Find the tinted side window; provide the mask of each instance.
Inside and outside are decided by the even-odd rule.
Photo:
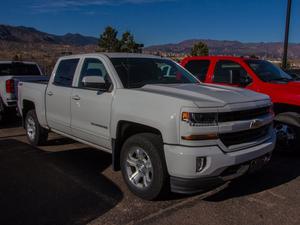
[[[236,84],[240,84],[240,83],[242,79],[247,77],[247,73],[243,67],[239,64],[232,61],[224,60],[222,61],[217,62],[214,73],[213,81],[217,83],[223,83]]]
[[[104,65],[99,59],[93,58],[86,58],[83,64],[83,66],[80,75],[78,87],[84,87],[83,80],[85,77],[92,76],[97,76],[101,77],[109,83],[111,83],[109,76],[106,69]]]
[[[54,82],[55,85],[62,86],[71,87],[72,85],[73,80],[76,68],[78,64],[79,60],[80,59],[67,59],[60,61],[60,62],[56,71]]]
[[[200,80],[203,81],[205,81],[206,76],[210,65],[210,61],[208,60],[191,60],[193,61],[189,61],[185,66],[186,69],[194,75]]]
[[[29,75],[33,76],[37,75],[41,75],[40,71],[37,65],[35,64],[29,64],[18,62],[14,62],[12,63],[0,63],[0,76],[16,75],[20,76],[25,75]]]

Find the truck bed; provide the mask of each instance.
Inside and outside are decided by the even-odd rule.
[[[49,80],[50,77],[46,76],[25,76],[21,77],[20,75],[20,77],[16,76],[18,77],[13,77],[14,81],[15,79],[14,85],[15,83],[15,96],[18,96],[18,86],[19,82],[37,83],[43,84],[47,84]]]
[[[35,103],[35,108],[38,113],[37,114],[39,120],[41,124],[42,125],[46,126],[46,122],[45,103],[45,93],[47,88],[47,84],[46,81],[31,81],[27,82],[19,82],[18,87],[18,109],[21,115],[23,114],[20,110],[22,107],[24,103],[24,98],[25,100],[26,101],[30,101]]]

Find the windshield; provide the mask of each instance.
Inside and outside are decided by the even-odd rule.
[[[15,75],[19,76],[26,75],[41,75],[37,65],[33,64],[17,63],[0,63],[0,76],[6,76]]]
[[[289,81],[293,80],[293,78],[278,67],[271,63],[267,61],[263,60],[248,60],[246,61],[250,67],[260,79],[266,82],[277,81]]]
[[[167,59],[145,58],[110,58],[125,88],[138,88],[148,84],[164,84],[187,83],[199,83],[199,81],[187,71],[172,61]]]

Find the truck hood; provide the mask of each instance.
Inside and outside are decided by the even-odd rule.
[[[292,87],[297,88],[297,91],[298,89],[300,94],[300,81],[292,81],[294,82],[290,82],[286,84],[288,87]]]
[[[270,96],[271,96],[273,102],[277,103],[288,104],[296,106],[300,106],[300,82],[296,81],[292,81],[294,82],[284,82],[270,83],[266,83],[261,90],[261,91]]]
[[[239,88],[207,84],[158,84],[156,85],[146,85],[141,88],[141,90],[150,92],[182,99],[192,101],[199,107],[223,107],[228,104],[241,103],[268,100],[269,98],[268,96],[251,91]]]
[[[271,83],[267,83],[267,87],[268,91],[272,92],[276,91],[277,94],[282,94],[286,95],[287,94],[300,95],[300,81],[294,81],[290,82],[283,82]]]

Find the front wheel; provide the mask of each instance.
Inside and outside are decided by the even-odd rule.
[[[167,171],[163,151],[163,144],[160,136],[155,134],[147,133],[143,133],[141,134],[133,135],[126,140],[122,148],[121,153],[121,168],[123,177],[127,185],[132,192],[139,197],[148,200],[152,200],[157,198],[163,193],[169,189],[168,180],[169,177]]]
[[[35,146],[37,146],[45,144],[47,141],[48,135],[48,131],[42,127],[40,125],[37,118],[35,110],[30,110],[26,115],[25,122],[25,126],[27,138],[30,143]]]
[[[282,122],[276,122],[274,126],[275,132],[276,130],[277,140],[277,145],[276,143],[277,150],[284,152],[295,152],[299,146],[297,145],[300,144],[300,128],[295,126],[290,125]]]

